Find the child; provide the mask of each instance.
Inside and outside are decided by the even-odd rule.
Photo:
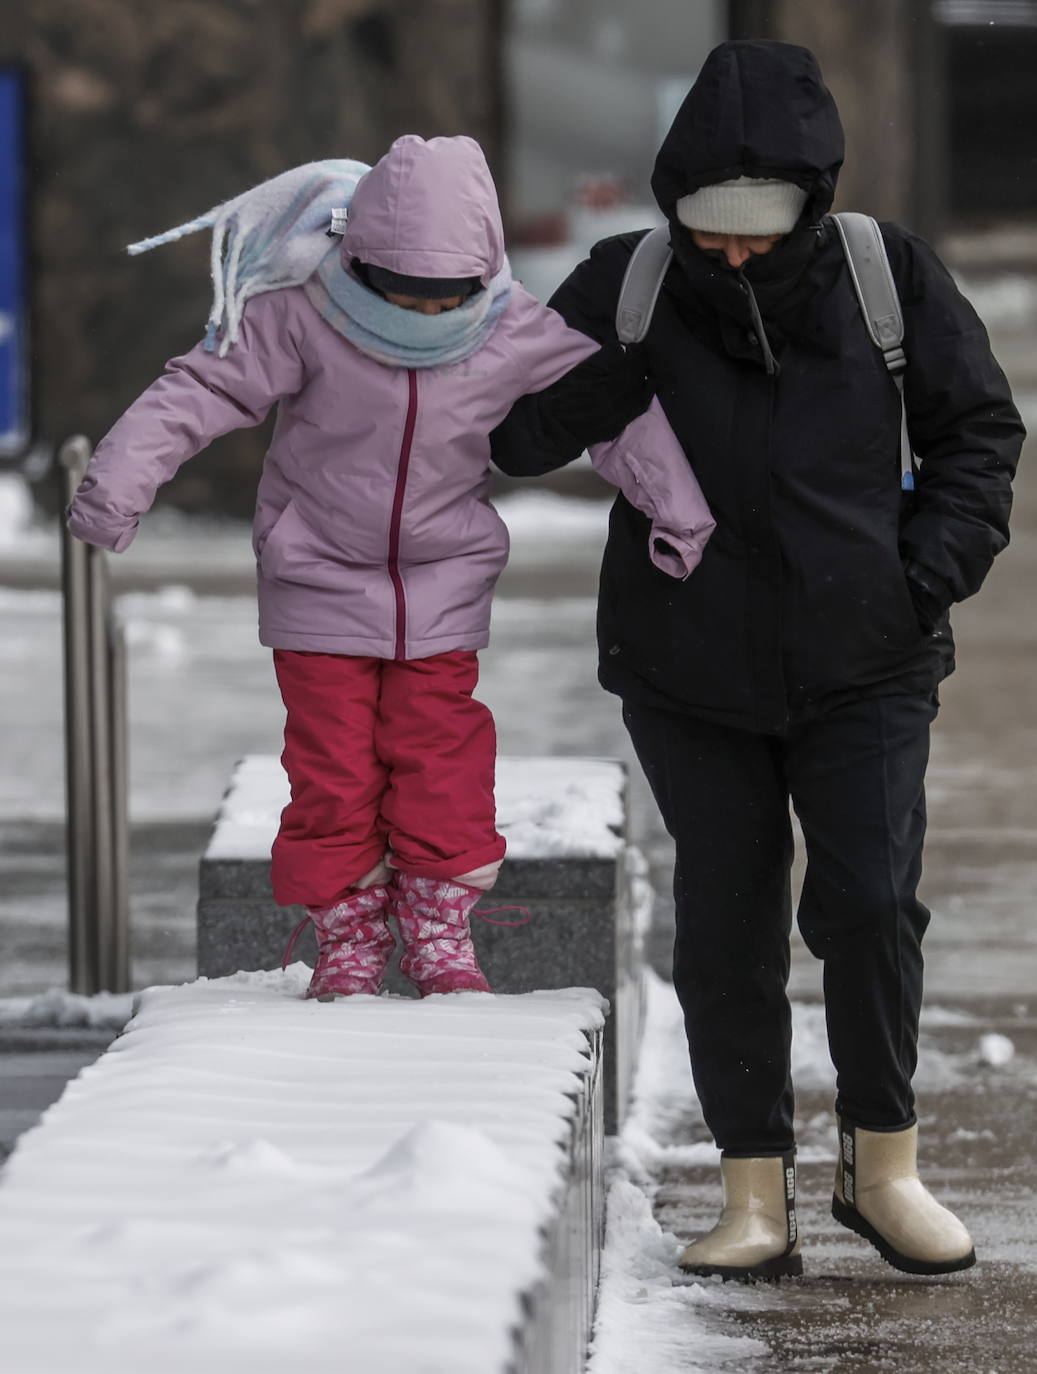
[[[254,527],[261,642],[271,648],[287,715],[283,761],[292,789],[272,852],[271,883],[278,904],[303,904],[316,928],[319,952],[308,997],[377,993],[394,943],[385,918],[394,912],[405,950],[401,967],[422,994],[489,989],[472,947],[467,913],[495,880],[506,846],[494,826],[494,726],[489,711],[471,697],[477,681],[476,650],[488,643],[491,594],[509,552],[506,529],[489,502],[489,434],[519,396],[559,384],[571,402],[565,414],[588,416],[583,442],[613,437],[646,400],[619,350],[611,358],[510,280],[496,193],[480,148],[472,139],[403,137],[358,181],[346,216],[334,211],[342,242],[320,235],[318,264],[288,271],[291,244],[246,286],[235,272],[259,250],[233,233],[221,264],[225,215],[214,233],[217,297],[206,343],[174,360],[101,441],[69,510],[68,527],[80,538],[118,552],[128,546],[160,483],[221,433],[260,422],[276,401],[279,414],[259,486]],[[595,465],[654,521],[648,556],[670,576],[688,576],[713,525],[686,460],[655,401],[618,439],[594,453]],[[280,177],[227,206],[276,199]]]

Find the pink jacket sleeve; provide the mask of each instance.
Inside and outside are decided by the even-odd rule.
[[[648,553],[654,565],[675,578],[687,578],[697,565],[715,523],[686,456],[670,426],[656,397],[648,408],[615,439],[589,448],[593,467],[652,522]],[[513,339],[526,372],[525,390],[535,392],[550,385],[600,348],[595,341],[566,325],[561,316],[515,285],[518,309]]]
[[[620,489],[627,500],[652,521],[648,553],[654,565],[668,575],[682,579],[688,577],[701,559],[703,548],[716,525],[687,457],[671,428],[657,398],[653,397],[648,409],[611,442],[590,447],[592,466],[609,482]]]
[[[541,391],[562,377],[581,361],[599,351],[600,346],[596,341],[568,326],[557,312],[542,304],[516,282],[512,288],[512,300],[509,339],[522,369],[523,384],[520,394]]]
[[[167,363],[165,373],[130,406],[98,445],[68,511],[68,528],[78,538],[119,553],[133,541],[140,515],[151,507],[158,487],[171,478],[181,465],[222,434],[260,423],[276,400],[299,391],[303,383],[302,363],[293,338],[287,292],[271,292],[252,299],[243,317],[239,342],[222,359],[199,346]]]

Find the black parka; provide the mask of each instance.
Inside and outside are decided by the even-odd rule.
[[[704,491],[718,524],[698,569],[682,584],[657,571],[646,558],[647,522],[620,496],[613,507],[601,578],[598,627],[601,683],[626,698],[769,734],[845,700],[871,694],[931,692],[954,665],[946,607],[975,593],[1008,536],[1010,485],[1025,432],[981,322],[928,245],[896,224],[881,226],[905,315],[906,393],[910,436],[920,463],[915,493],[900,493],[897,390],[866,330],[829,210],[842,157],[842,135],[837,113],[810,53],[791,44],[728,42],[712,52],[659,151],[652,186],[670,225],[674,254],[640,358]],[[676,200],[703,185],[741,175],[781,177],[807,189],[808,203],[796,231],[740,272],[696,248],[675,214]],[[615,339],[614,314],[623,274],[642,231],[603,240],[550,301],[571,325],[602,341]],[[545,436],[551,396],[542,393],[536,424],[521,403],[493,436],[494,459],[505,471],[525,475],[554,465]]]

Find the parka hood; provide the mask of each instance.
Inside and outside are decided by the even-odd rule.
[[[749,40],[722,43],[710,53],[661,145],[652,177],[652,188],[662,212],[673,222],[677,200],[703,186],[743,176],[778,178],[801,186],[809,195],[804,215],[811,223],[830,209],[844,152],[843,131],[835,103],[823,82],[814,54],[802,47],[773,41]]]
[[[427,141],[414,134],[398,138],[387,152],[359,182],[350,205],[342,247],[343,264],[347,266],[355,259],[407,276],[456,278],[477,277],[485,287],[504,263],[504,237],[496,191],[482,150],[476,141],[466,136],[432,138]]]

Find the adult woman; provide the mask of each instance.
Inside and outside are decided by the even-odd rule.
[[[789,1065],[790,798],[804,829],[808,866],[797,919],[809,948],[823,962],[830,1045],[837,1071],[841,1153],[832,1210],[900,1269],[933,1274],[966,1267],[975,1260],[967,1231],[918,1182],[913,1089],[926,910],[916,897],[924,829],[924,777],[938,682],[954,667],[947,607],[975,592],[1007,537],[1010,484],[1024,432],[980,322],[928,245],[894,224],[882,230],[905,315],[907,425],[920,466],[915,492],[902,493],[898,476],[899,394],[866,332],[829,210],[844,149],[838,113],[809,51],[773,42],[728,42],[712,52],[657,155],[652,189],[670,225],[674,254],[642,353],[646,371],[700,481],[718,525],[698,570],[675,590],[631,558],[644,523],[621,499],[613,509],[599,604],[600,682],[623,699],[624,719],[677,849],[675,983],[685,1014],[693,1071],[706,1120],[723,1152],[725,1208],[719,1225],[681,1257],[690,1272],[750,1276],[801,1272],[794,1212],[793,1099]],[[639,233],[600,242],[550,302],[570,324],[600,340],[614,338],[615,305]],[[521,402],[494,436],[494,458],[507,472],[528,473],[572,455],[532,434]]]

